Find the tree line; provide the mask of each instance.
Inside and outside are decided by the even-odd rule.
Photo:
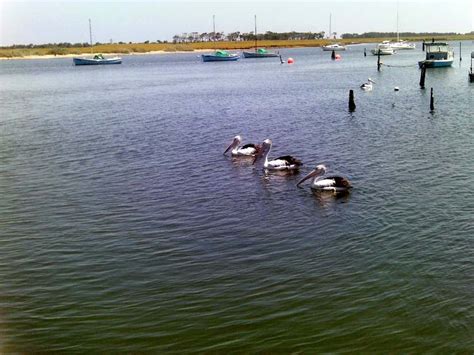
[[[254,41],[255,39],[260,40],[302,40],[321,39],[325,37],[325,32],[323,31],[314,33],[312,32],[295,32],[297,31],[279,33],[270,31],[260,34],[255,35],[254,32],[242,33],[239,31],[226,34],[223,32],[208,32],[202,33],[194,32],[173,35],[173,43],[191,43],[200,42],[223,41]]]
[[[394,37],[398,36],[396,32],[366,32],[361,34],[355,33],[345,33],[340,36],[344,39],[359,38],[373,38]],[[458,33],[452,32],[441,33],[429,32],[416,33],[414,32],[403,32],[399,33],[400,37],[425,37],[442,36],[446,36],[459,35]]]

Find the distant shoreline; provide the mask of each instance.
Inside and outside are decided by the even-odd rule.
[[[207,52],[211,52],[218,48],[228,50],[248,50],[254,48],[254,42],[250,41],[242,42],[221,41],[216,42],[176,43],[137,43],[101,44],[93,47],[93,53],[101,53],[108,56],[112,55],[116,56],[137,55],[164,54],[197,52],[195,53]],[[91,55],[91,47],[66,47],[50,46],[39,48],[0,48],[0,60],[42,59],[65,58],[70,58]],[[263,40],[258,42],[258,46],[273,49],[288,48],[319,47],[336,42],[341,44],[348,45],[379,43],[385,40],[390,40],[395,41],[395,38],[387,37],[385,38],[358,38],[331,40],[326,39],[304,40]],[[457,36],[439,37],[434,37],[435,40],[452,41],[474,40],[474,35],[455,35]],[[431,41],[431,38],[413,37],[414,38],[403,38],[410,42]]]

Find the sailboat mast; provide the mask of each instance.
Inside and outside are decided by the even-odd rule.
[[[401,41],[400,40],[399,31],[399,1],[397,0],[397,27],[396,25],[397,29],[397,42]]]
[[[93,54],[93,45],[92,36],[91,23],[91,19],[89,19],[89,24],[90,40],[91,50],[91,54]]]
[[[213,38],[214,46],[215,48],[216,36],[215,21],[215,15],[213,15]]]
[[[254,15],[255,30],[254,35],[255,33],[255,51],[257,51],[257,25],[256,15]]]
[[[332,13],[330,13],[329,24],[329,33],[328,38],[330,38],[331,40],[332,34]]]

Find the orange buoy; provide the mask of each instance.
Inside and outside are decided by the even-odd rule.
[[[294,63],[294,59],[290,57],[289,59],[288,57],[287,63],[289,64],[293,64]]]

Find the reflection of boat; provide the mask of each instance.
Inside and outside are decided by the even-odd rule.
[[[471,52],[471,64],[469,76],[470,82],[474,82],[474,74],[472,64],[474,56],[474,52]]]
[[[96,65],[117,64],[121,64],[122,61],[120,57],[117,56],[112,58],[106,58],[101,54],[97,54],[92,57],[93,58],[81,57],[77,57],[73,58],[73,63],[76,65]],[[89,19],[90,40],[91,50],[91,55],[93,52],[92,32],[91,27],[91,20]]]
[[[114,64],[121,64],[122,61],[120,57],[106,58],[101,54],[97,54],[92,58],[73,58],[73,61],[75,65],[95,65]]]
[[[336,43],[336,44],[327,45],[322,47],[323,51],[345,51],[346,49],[346,47],[342,45]]]
[[[396,52],[394,50],[386,40],[385,42],[378,44],[377,44],[375,48],[371,50],[372,54],[375,55],[392,55]]]
[[[228,52],[224,50],[218,50],[211,54],[203,54],[202,57],[203,62],[222,61],[235,61],[239,59],[241,57],[237,54],[233,54]]]
[[[258,48],[257,43],[258,42],[257,29],[256,14],[255,16],[255,50],[256,51],[252,52],[243,51],[243,54],[244,58],[264,58],[275,57],[279,57],[279,54],[272,52],[267,51],[265,48]]]
[[[426,56],[425,60],[418,62],[420,68],[424,66],[429,68],[440,67],[447,67],[451,66],[454,60],[454,54],[453,50],[449,47],[447,43],[443,42],[434,42],[430,43],[426,43],[425,46]]]

